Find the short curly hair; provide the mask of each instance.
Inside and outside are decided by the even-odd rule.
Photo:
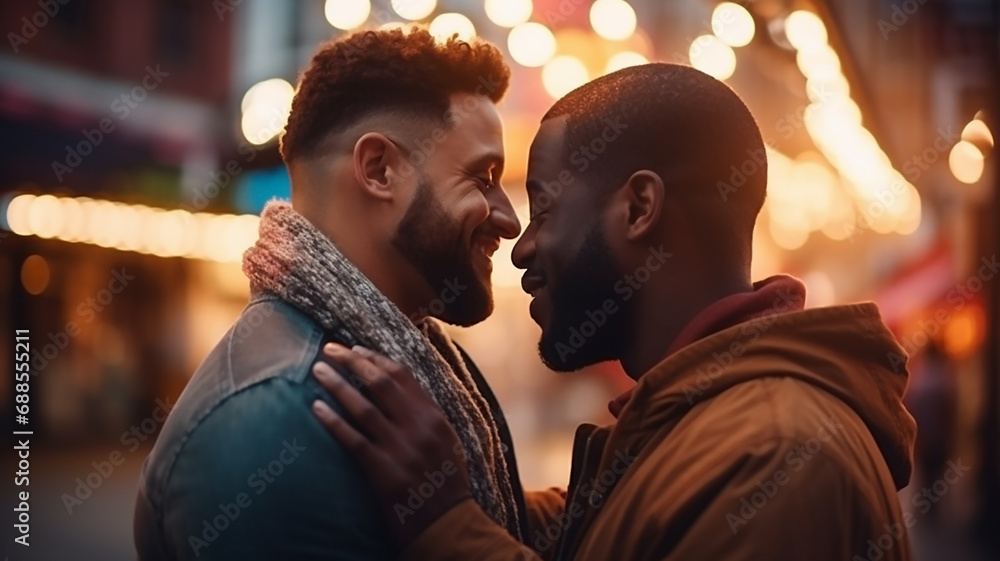
[[[510,69],[498,48],[485,40],[461,41],[455,36],[444,42],[436,41],[425,27],[414,26],[406,30],[398,29],[357,32],[327,43],[320,48],[305,71],[301,74],[289,117],[280,145],[281,155],[286,163],[301,158],[314,157],[321,153],[326,141],[340,131],[375,113],[399,111],[446,122],[451,94],[468,93],[484,95],[497,104],[509,87]]]

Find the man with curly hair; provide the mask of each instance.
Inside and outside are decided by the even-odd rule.
[[[191,378],[144,465],[135,512],[135,540],[141,560],[216,559],[376,560],[395,558],[399,554],[361,468],[340,444],[330,439],[309,409],[316,398],[339,408],[308,373],[326,341],[365,346],[413,366],[416,379],[436,403],[459,438],[455,451],[469,464],[470,493],[490,519],[520,541],[526,533],[526,514],[509,432],[488,385],[466,354],[449,338],[437,320],[468,327],[492,313],[491,258],[501,239],[519,235],[520,224],[500,183],[504,162],[501,121],[496,106],[508,88],[510,72],[496,47],[486,42],[437,41],[424,29],[359,32],[323,46],[301,76],[280,148],[292,183],[292,202],[272,202],[262,212],[259,241],[243,257],[252,295],[248,307]],[[457,467],[447,463],[427,473],[427,481],[391,511],[400,522],[441,514],[423,504]]]

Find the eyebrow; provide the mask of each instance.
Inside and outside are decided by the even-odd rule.
[[[471,169],[482,168],[489,166],[490,164],[494,164],[498,171],[497,175],[501,176],[504,166],[504,157],[501,153],[495,152],[488,152],[477,157],[467,166]]]

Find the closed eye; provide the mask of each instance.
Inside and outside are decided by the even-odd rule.
[[[487,190],[498,187],[492,179],[488,177],[475,177],[476,181],[483,190]]]

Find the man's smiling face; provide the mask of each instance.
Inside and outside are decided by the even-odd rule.
[[[452,113],[461,116],[451,129],[437,131],[423,142],[425,147],[406,147],[412,156],[414,149],[422,150],[426,160],[416,180],[415,194],[391,242],[409,262],[420,271],[433,295],[440,295],[440,310],[431,309],[430,313],[449,323],[465,326],[476,324],[489,316],[493,309],[491,276],[492,270],[491,258],[502,238],[512,239],[519,233],[520,227],[515,213],[500,183],[504,162],[502,126],[497,108],[488,98],[469,94],[457,94],[452,99]]]
[[[544,364],[557,371],[572,371],[598,362],[617,359],[628,334],[629,318],[633,316],[630,304],[615,292],[615,285],[621,278],[621,268],[607,242],[604,211],[601,205],[608,186],[586,184],[586,178],[571,169],[566,144],[566,117],[543,121],[529,152],[527,189],[531,220],[512,252],[514,265],[525,270],[521,287],[533,297],[530,307],[531,316],[542,329],[539,351]],[[589,328],[580,330],[585,323]]]

